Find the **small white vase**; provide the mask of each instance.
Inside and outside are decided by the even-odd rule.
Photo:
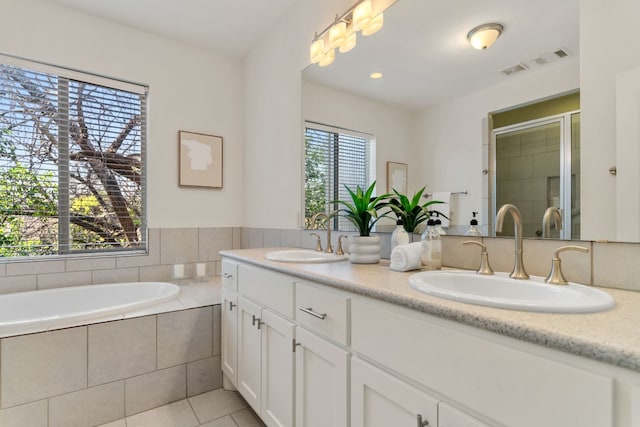
[[[349,236],[349,249],[350,253],[349,258],[351,263],[360,264],[374,264],[380,261],[380,236]]]

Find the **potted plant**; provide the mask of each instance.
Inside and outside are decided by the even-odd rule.
[[[342,216],[354,224],[359,233],[359,236],[353,236],[349,238],[350,260],[353,263],[377,263],[380,259],[380,237],[370,235],[372,229],[378,220],[387,215],[378,213],[383,209],[388,206],[388,199],[392,194],[385,194],[375,197],[372,196],[376,183],[375,181],[365,190],[357,186],[355,191],[351,190],[348,186],[344,185],[351,197],[351,201],[338,200],[334,201],[344,207],[337,211]]]
[[[418,232],[418,227],[429,219],[432,211],[426,209],[431,205],[445,202],[434,200],[428,201],[423,204],[419,204],[426,187],[425,186],[413,195],[410,200],[406,195],[400,193],[394,189],[395,196],[390,195],[391,197],[387,204],[391,209],[403,223],[404,229],[409,233]],[[446,216],[440,213],[444,217],[448,219]]]

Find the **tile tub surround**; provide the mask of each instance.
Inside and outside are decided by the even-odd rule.
[[[220,271],[220,250],[271,247],[300,247],[310,249],[315,249],[315,238],[309,235],[314,230],[238,227],[220,227],[215,228],[166,228],[149,230],[149,253],[145,255],[123,255],[92,257],[76,257],[61,259],[37,261],[8,261],[0,263],[0,293],[16,292],[59,287],[125,281],[166,281],[171,279],[172,266],[180,259],[185,265],[187,277],[194,277],[197,263],[205,262],[208,276],[216,276]],[[640,244],[524,239],[525,266],[530,274],[546,276],[550,267],[552,251],[558,247],[571,244],[583,245],[591,249],[589,254],[566,252],[562,254],[563,268],[568,279],[580,283],[630,290],[640,291],[640,263],[635,262],[640,256]],[[479,248],[461,246],[470,236],[443,236],[443,264],[455,268],[476,268],[479,258]],[[488,247],[491,264],[498,271],[510,271],[513,264],[513,238],[483,238]],[[379,233],[382,238],[381,258],[388,259],[390,255],[390,233]],[[337,247],[337,236],[344,234],[351,235],[355,233],[333,233],[333,248]],[[344,239],[344,247],[348,249],[348,239]],[[419,240],[420,235],[413,235],[414,241]],[[320,233],[325,246],[325,233]]]
[[[14,425],[45,426],[92,425],[104,424],[222,387],[219,338],[220,318],[220,305],[202,307],[26,335],[0,339],[0,424],[9,419]]]
[[[237,227],[195,228],[176,228],[148,229],[148,254],[132,254],[84,255],[64,257],[54,257],[38,260],[22,261],[18,259],[0,262],[0,293],[20,292],[70,286],[122,282],[159,281],[170,281],[174,263],[184,263],[187,278],[194,278],[197,263],[205,263],[208,277],[216,276],[220,271],[220,250],[240,248],[241,240],[241,229]]]
[[[499,334],[640,372],[640,336],[637,332],[637,326],[640,322],[640,293],[614,289],[606,289],[616,300],[616,307],[609,311],[587,314],[551,314],[506,310],[462,303],[429,296],[411,289],[408,285],[408,278],[414,272],[394,272],[388,268],[388,260],[376,265],[356,265],[345,262],[322,264],[302,264],[271,262],[264,259],[264,255],[273,248],[224,251],[223,256],[260,266],[304,279],[448,319]]]

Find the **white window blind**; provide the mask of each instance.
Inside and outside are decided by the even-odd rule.
[[[335,200],[351,200],[350,196],[344,185],[355,191],[357,185],[364,189],[370,185],[375,175],[375,139],[372,135],[350,130],[323,125],[311,122],[305,122],[305,215],[307,226],[313,213],[320,211],[331,212],[339,208],[339,204],[331,204]],[[333,227],[338,230],[356,230],[350,222],[341,217],[335,217]]]
[[[146,115],[146,86],[130,91],[131,85],[114,80],[111,86],[109,79],[76,72],[69,78],[69,70],[61,69],[58,74],[51,65],[44,71],[41,63],[30,67],[13,65],[13,61],[5,61],[0,68],[0,257],[53,255],[99,251],[146,249],[145,175]]]

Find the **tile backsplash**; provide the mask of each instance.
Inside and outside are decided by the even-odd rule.
[[[314,249],[317,242],[309,230],[293,229],[219,227],[215,228],[166,228],[149,230],[149,253],[145,255],[123,255],[20,262],[15,260],[0,264],[0,293],[5,293],[70,286],[128,281],[170,281],[173,264],[184,263],[186,277],[195,277],[196,263],[206,263],[207,275],[212,276],[220,272],[220,250],[265,247],[300,247]],[[552,253],[555,249],[567,245],[580,245],[589,248],[589,253],[571,251],[563,252],[561,256],[564,273],[568,280],[586,284],[640,291],[640,244],[532,239],[524,239],[525,266],[529,274],[544,277],[550,270]],[[479,263],[480,252],[477,246],[463,246],[463,242],[472,238],[463,236],[443,236],[443,265],[456,268],[475,269]],[[514,259],[514,243],[512,238],[491,238],[485,237],[481,240],[487,245],[491,265],[495,271],[511,271]],[[390,233],[380,233],[382,245],[382,258],[390,258]],[[354,234],[333,231],[332,244],[336,249],[339,236]],[[348,239],[343,239],[343,248],[348,251]],[[324,246],[327,233],[320,231]]]

